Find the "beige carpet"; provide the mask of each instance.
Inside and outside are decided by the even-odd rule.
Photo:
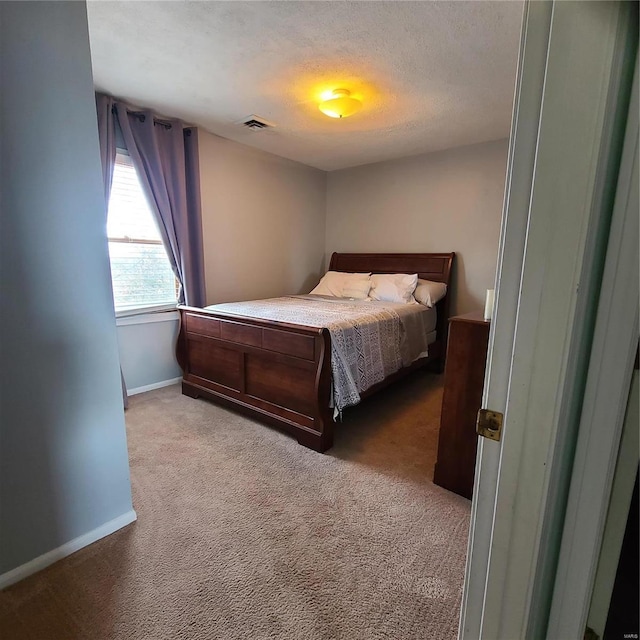
[[[335,447],[324,455],[302,448],[293,438],[207,402],[182,397],[178,385],[130,398],[127,422],[136,523],[0,593],[0,635],[5,640],[197,639],[396,640],[456,638],[471,503],[432,484],[443,377],[421,372],[346,412],[344,424],[338,425]]]

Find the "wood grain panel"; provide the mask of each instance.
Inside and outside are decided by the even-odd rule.
[[[187,313],[183,316],[187,332],[208,336],[215,337],[220,337],[220,323],[218,320],[208,317],[204,317],[189,313]]]
[[[357,272],[388,273],[416,273],[422,278],[440,282],[448,282],[450,277],[450,271],[454,253],[432,254],[357,254],[335,253],[331,257],[330,270]]]
[[[264,329],[262,346],[266,349],[280,353],[293,356],[307,360],[313,361],[315,356],[315,341],[314,337],[277,330]]]
[[[239,351],[224,348],[216,344],[214,340],[191,335],[188,342],[188,349],[189,373],[199,377],[204,378],[238,391],[242,389],[242,360],[243,354]]]
[[[248,355],[245,364],[245,388],[246,394],[292,410],[307,416],[312,416],[316,414],[315,372],[275,362],[266,356]]]
[[[242,344],[258,347],[262,346],[262,329],[251,325],[235,322],[222,321],[220,328],[220,338],[226,340]]]

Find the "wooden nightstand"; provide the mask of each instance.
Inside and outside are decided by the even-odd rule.
[[[447,349],[443,398],[438,447],[438,454],[434,472],[434,483],[470,499],[472,495],[474,478],[477,441],[475,428],[477,413],[481,406],[489,333],[490,322],[484,320],[481,311],[450,318],[448,345]]]

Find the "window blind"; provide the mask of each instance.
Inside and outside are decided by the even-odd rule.
[[[177,302],[178,283],[173,273],[154,218],[130,157],[124,153],[117,152],[108,209],[107,228],[114,299],[116,312],[141,307],[172,304]]]

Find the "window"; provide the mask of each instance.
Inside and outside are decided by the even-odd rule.
[[[117,151],[108,209],[107,229],[115,307],[116,312],[124,312],[136,309],[161,306],[176,306],[179,284],[174,275],[152,212],[148,204],[137,174],[130,157],[125,153]]]

